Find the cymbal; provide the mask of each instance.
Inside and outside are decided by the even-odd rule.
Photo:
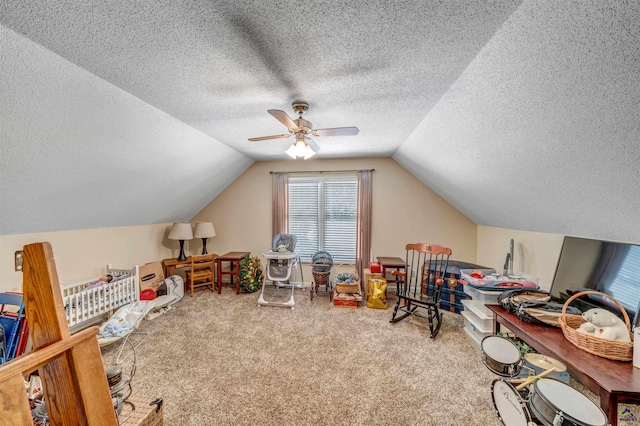
[[[554,367],[556,372],[562,372],[566,371],[566,367],[563,363],[558,360],[554,358],[550,357],[537,353],[528,353],[523,356],[527,362],[544,370]]]

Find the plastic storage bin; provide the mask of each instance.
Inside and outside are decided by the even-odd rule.
[[[481,290],[471,286],[472,285],[464,285],[464,292],[469,295],[473,299],[485,305],[490,304],[498,304],[498,297],[503,292],[499,291],[495,291]]]
[[[482,320],[470,311],[466,310],[461,313],[464,318],[465,325],[472,329],[472,330],[481,334],[485,337],[485,335],[491,335],[493,330],[493,325],[491,321]]]
[[[505,276],[507,275],[497,274],[494,269],[484,269],[479,268],[475,269],[464,269],[460,270],[460,277],[473,287],[490,289],[499,291],[514,288],[539,288],[538,282],[538,278],[533,278],[525,274],[521,273]],[[482,279],[473,277],[470,275],[476,270],[481,271],[484,276]],[[517,286],[512,285],[517,282]]]
[[[471,299],[461,300],[462,306],[463,304],[464,309],[470,311],[477,316],[480,321],[489,321],[491,324],[493,321],[493,312],[490,310],[483,304],[478,301]]]
[[[478,352],[482,351],[481,347],[481,343],[482,339],[476,335],[476,333],[472,330],[470,328],[464,327],[463,329],[465,333],[474,347],[475,347]]]

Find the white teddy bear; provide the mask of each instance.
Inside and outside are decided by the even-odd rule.
[[[630,342],[630,335],[625,323],[618,317],[610,311],[600,308],[593,308],[581,314],[587,322],[583,323],[576,331],[599,338],[610,340],[626,342]]]

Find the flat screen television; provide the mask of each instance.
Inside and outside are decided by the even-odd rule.
[[[581,291],[594,290],[614,298],[624,307],[633,328],[640,322],[640,245],[566,236],[563,243],[550,291],[552,296],[563,304],[571,295]],[[616,304],[606,297],[598,295],[587,295],[576,299],[573,305],[579,308],[583,312],[593,307],[601,307],[611,310],[623,318]]]

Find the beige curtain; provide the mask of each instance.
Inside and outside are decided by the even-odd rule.
[[[284,172],[272,172],[272,179],[272,237],[278,234],[284,233],[288,233],[288,173]]]
[[[356,233],[357,237],[356,242],[356,267],[359,275],[362,277],[363,269],[368,267],[368,262],[370,261],[371,241],[372,199],[372,170],[360,170],[357,174],[357,226]]]

